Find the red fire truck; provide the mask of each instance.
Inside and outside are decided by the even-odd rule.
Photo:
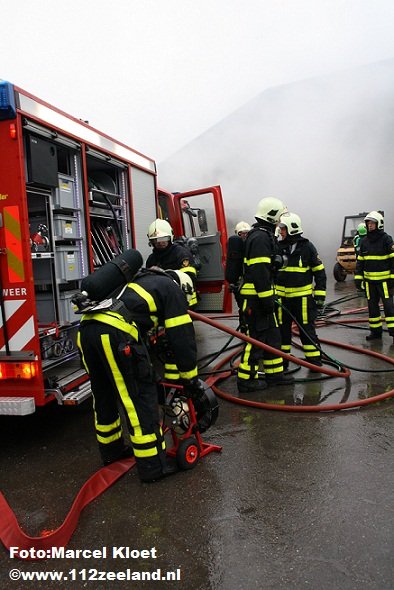
[[[84,276],[130,247],[138,248],[145,259],[150,252],[146,231],[152,220],[159,216],[170,220],[177,237],[183,235],[197,238],[202,265],[199,275],[200,311],[218,312],[231,310],[231,299],[224,283],[224,261],[227,236],[221,192],[218,186],[181,194],[158,189],[156,166],[153,160],[6,81],[0,81],[0,400],[0,414],[23,415],[33,413],[37,408],[55,400],[60,404],[78,404],[91,395],[89,380],[81,365],[76,344],[78,317],[74,312],[71,300]]]

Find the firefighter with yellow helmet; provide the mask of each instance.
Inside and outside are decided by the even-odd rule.
[[[394,283],[394,245],[392,237],[384,231],[384,217],[379,211],[371,211],[364,219],[367,230],[367,234],[361,239],[359,254],[357,260],[355,275],[355,281],[358,291],[365,290],[368,304],[370,334],[366,338],[367,340],[382,339],[382,319],[379,304],[380,300],[383,305],[386,324],[390,335],[394,338],[394,305],[393,301]]]
[[[274,271],[273,261],[277,253],[277,242],[274,234],[276,225],[286,207],[280,199],[273,197],[266,197],[259,202],[255,216],[256,220],[247,236],[245,245],[243,282],[239,293],[244,299],[243,310],[249,336],[277,349],[281,347],[280,332],[275,314]],[[294,382],[292,378],[283,374],[283,361],[281,355],[265,351],[246,342],[239,365],[237,375],[238,389],[240,393],[259,390],[271,385]],[[261,360],[266,380],[259,378],[258,370]]]
[[[278,297],[278,317],[281,333],[281,350],[289,355],[291,351],[292,325],[293,317],[297,322],[300,329],[300,336],[306,361],[318,366],[322,366],[320,347],[314,324],[318,313],[318,309],[324,306],[326,294],[326,274],[324,266],[313,243],[303,236],[303,231],[300,218],[297,214],[289,212],[281,216],[278,226],[282,238],[278,243],[281,255],[286,257],[288,264],[278,270],[276,281],[276,293]],[[284,366],[288,366],[288,361],[284,360]]]

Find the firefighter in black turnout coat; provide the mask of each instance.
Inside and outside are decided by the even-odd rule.
[[[363,237],[360,242],[355,275],[356,288],[360,291],[365,290],[368,303],[369,321],[370,334],[366,337],[367,340],[382,339],[382,319],[378,302],[382,301],[384,310],[386,324],[390,335],[394,337],[394,306],[393,302],[394,280],[394,246],[392,237],[384,231],[384,220],[382,214],[377,211],[372,211],[364,219],[367,229],[367,235]]]
[[[149,243],[152,247],[152,252],[149,256],[146,262],[146,268],[150,268],[154,266],[164,269],[168,269],[181,270],[190,276],[194,285],[196,285],[197,271],[195,267],[193,258],[189,250],[180,244],[174,242],[174,234],[171,225],[165,220],[161,219],[157,219],[151,223],[148,229],[148,233]],[[190,307],[194,306],[197,302],[197,295],[195,291],[189,302]]]
[[[86,369],[90,376],[94,402],[96,436],[104,464],[108,464],[130,453],[124,444],[122,426],[117,403],[123,407],[140,479],[145,482],[154,481],[176,471],[167,463],[164,438],[159,419],[157,383],[143,338],[149,330],[160,324],[164,327],[182,378],[189,387],[190,395],[199,387],[197,375],[196,345],[193,325],[188,312],[188,303],[182,288],[192,289],[191,279],[179,270],[171,273],[142,269],[126,284],[120,288],[109,309],[105,309],[105,303],[86,310],[81,319],[78,342]]]
[[[174,242],[174,235],[171,225],[165,220],[161,219],[157,219],[149,225],[148,231],[149,245],[152,246],[152,252],[149,256],[146,262],[146,268],[158,267],[164,270],[169,269],[180,270],[188,274],[193,282],[194,288],[193,294],[189,298],[189,307],[194,307],[197,303],[196,284],[197,274],[197,270],[194,265],[194,261],[190,251],[185,247],[180,244]],[[181,380],[181,376],[172,352],[171,348],[166,345],[165,337],[161,337],[159,342],[162,346],[165,359],[164,364],[165,372],[163,377],[173,382]]]
[[[275,348],[280,349],[280,333],[275,313],[275,303],[273,277],[273,264],[277,249],[277,243],[274,234],[276,224],[285,208],[281,200],[273,197],[266,197],[259,202],[257,212],[255,216],[257,223],[253,225],[246,238],[245,247],[243,281],[240,291],[240,295],[244,298],[243,307],[243,312],[249,336]],[[237,378],[238,389],[240,393],[263,389],[268,385],[293,382],[293,379],[288,378],[283,375],[283,361],[281,356],[265,351],[246,342],[238,369]],[[265,376],[265,380],[259,379],[258,371],[261,358]]]
[[[292,323],[294,317],[300,328],[300,337],[303,347],[305,358],[310,363],[321,366],[321,356],[319,344],[314,324],[319,309],[324,306],[326,294],[326,271],[314,245],[304,237],[300,217],[294,213],[286,213],[280,218],[279,228],[282,238],[278,243],[280,253],[287,258],[287,265],[279,269],[276,281],[276,293],[278,297],[278,317],[282,339],[281,351],[291,354]],[[284,360],[284,366],[287,367],[288,361]]]

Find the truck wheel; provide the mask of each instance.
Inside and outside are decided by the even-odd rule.
[[[195,466],[198,461],[200,454],[200,450],[199,446],[197,442],[193,437],[189,437],[180,441],[177,449],[176,456],[177,463],[180,469],[185,470],[190,470]]]
[[[337,262],[334,267],[333,271],[334,277],[337,282],[341,282],[345,281],[347,274],[347,273],[339,263]]]

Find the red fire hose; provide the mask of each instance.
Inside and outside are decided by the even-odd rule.
[[[207,383],[219,397],[231,402],[238,404],[257,408],[277,411],[298,412],[327,412],[357,408],[384,400],[389,398],[394,397],[394,389],[384,393],[366,399],[327,405],[281,405],[243,399],[227,393],[218,388],[215,384],[231,375],[231,371],[225,370],[221,373],[213,375],[206,380]],[[312,364],[283,352],[276,349],[224,325],[212,319],[192,311],[188,311],[193,319],[198,320],[227,333],[237,338],[280,356],[292,362],[306,367],[315,371],[335,377],[348,378],[351,374],[350,370],[344,367],[344,371],[336,371],[323,367],[318,368]],[[377,352],[362,349],[354,346],[322,339],[320,339],[321,342],[378,358],[394,365],[394,359]],[[219,370],[226,364],[233,355],[231,355],[218,363],[214,368],[214,372]]]
[[[135,459],[125,459],[101,469],[87,480],[77,495],[70,510],[61,526],[57,529],[38,537],[32,537],[25,534],[21,529],[14,514],[2,493],[0,491],[0,540],[8,550],[11,546],[21,549],[46,549],[54,546],[59,547],[66,546],[77,525],[81,511],[91,502],[100,495],[135,465]],[[389,398],[394,396],[394,390],[366,399],[343,403],[320,406],[297,406],[279,405],[242,399],[223,392],[215,384],[231,375],[231,371],[226,370],[210,377],[206,381],[219,397],[241,405],[270,410],[298,412],[326,412],[347,409],[356,408]],[[349,378],[350,370],[344,367],[342,371],[337,371],[324,367],[315,368],[316,366],[260,342],[196,312],[189,311],[192,318],[201,321],[229,334],[254,345],[279,355],[292,362],[334,377]],[[394,360],[377,352],[364,350],[353,346],[321,339],[322,342],[379,358],[394,365]],[[214,371],[220,370],[229,360],[233,355],[219,362]]]
[[[19,549],[28,549],[32,547],[36,549],[47,549],[51,547],[65,547],[72,535],[77,525],[81,511],[91,502],[100,495],[135,465],[135,458],[121,460],[102,468],[87,480],[80,490],[75,499],[70,510],[61,526],[57,529],[39,537],[32,537],[25,534],[21,529],[14,514],[2,493],[0,491],[0,539],[5,547],[9,550],[10,547],[19,547]]]

